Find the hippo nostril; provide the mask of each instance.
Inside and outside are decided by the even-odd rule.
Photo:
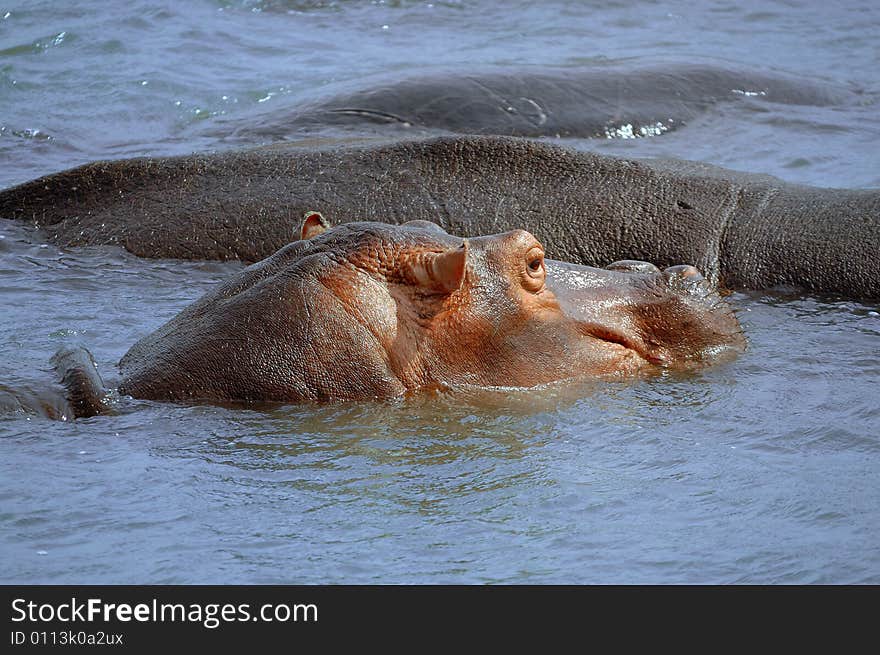
[[[708,283],[698,269],[691,265],[676,265],[664,269],[663,276],[667,281],[667,289],[670,291],[684,292],[690,294],[697,294],[709,289]]]
[[[691,278],[697,280],[702,279],[703,277],[699,270],[695,267],[691,265],[676,265],[664,269],[664,274],[668,277],[672,277]]]

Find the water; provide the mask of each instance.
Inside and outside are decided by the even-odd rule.
[[[664,135],[664,139],[616,140],[591,144],[605,152],[637,156],[678,156],[820,186],[880,187],[880,46],[880,5],[873,0],[833,2],[709,2],[603,1],[541,2],[366,2],[335,0],[199,0],[195,2],[58,3],[52,0],[29,0],[0,7],[0,187],[96,159],[155,154],[181,154],[224,146],[203,129],[219,118],[233,118],[272,107],[290,108],[369,75],[435,68],[464,70],[486,66],[580,66],[616,60],[651,63],[668,59],[749,66],[765,71],[777,70],[856,87],[863,92],[857,101],[829,108],[780,107],[754,100],[720,106],[706,114],[692,130]]]
[[[0,581],[49,583],[691,582],[880,583],[880,359],[880,306],[780,290],[732,294],[751,345],[737,361],[692,375],[613,383],[568,385],[530,392],[470,392],[385,403],[245,409],[176,406],[122,399],[116,414],[67,423],[7,407],[0,415]],[[859,88],[857,100],[831,108],[775,106],[752,99],[718,106],[685,128],[656,138],[567,143],[628,156],[684,157],[819,186],[880,187],[880,6],[873,2],[821,3],[658,2],[478,3],[237,1],[186,3],[19,2],[0,9],[0,188],[98,158],[181,153],[231,147],[205,128],[277,105],[282,110],[366,75],[410,72],[413,67],[579,65],[612,60],[699,59],[804,75]],[[139,260],[111,247],[60,252],[23,226],[0,219],[0,385],[40,395],[52,385],[47,358],[62,344],[76,341],[91,348],[108,385],[118,381],[114,365],[129,346],[240,265]]]

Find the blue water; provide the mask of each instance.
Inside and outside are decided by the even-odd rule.
[[[395,402],[253,409],[176,406],[120,398],[116,414],[72,422],[55,422],[0,398],[0,583],[538,582],[880,583],[880,306],[778,290],[731,295],[751,343],[748,351],[734,362],[693,375],[514,392],[464,392]],[[152,3],[14,2],[0,10],[0,188],[95,159],[233,148],[210,128],[276,107],[280,112],[370,75],[469,66],[579,66],[618,60],[642,62],[695,60],[803,75],[859,90],[853,100],[832,107],[784,106],[747,98],[717,106],[684,128],[655,138],[570,141],[570,146],[629,156],[688,158],[823,187],[880,188],[880,4],[863,3],[687,2],[231,2]],[[39,395],[53,385],[47,359],[62,343],[77,342],[90,347],[108,384],[118,380],[115,363],[131,344],[241,265],[139,260],[113,247],[60,251],[28,228],[0,218],[0,386]]]

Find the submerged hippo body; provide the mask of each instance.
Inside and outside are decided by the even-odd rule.
[[[303,133],[343,127],[397,134],[402,130],[436,130],[466,134],[596,138],[654,136],[679,128],[717,103],[748,99],[775,103],[824,106],[842,103],[853,95],[852,90],[791,76],[700,64],[653,64],[610,63],[586,68],[535,68],[524,70],[489,69],[472,74],[423,72],[403,79],[383,77],[358,82],[358,87],[287,111],[274,107],[259,115],[225,121],[210,129],[214,135],[248,141],[275,141]]]
[[[599,267],[621,257],[651,261],[662,267],[685,261],[694,264],[712,281],[729,287],[759,289],[785,284],[861,298],[880,298],[880,190],[822,189],[790,184],[768,176],[751,175],[684,161],[630,160],[574,151],[527,139],[469,136],[380,144],[310,148],[282,147],[183,157],[98,162],[0,191],[0,217],[29,221],[61,246],[119,244],[138,256],[258,261],[294,239],[302,212],[320,206],[339,221],[370,220],[399,223],[414,219],[433,220],[451,232],[469,237],[522,227],[534,232],[554,258]]]
[[[647,368],[699,366],[723,353],[742,349],[744,342],[737,319],[693,267],[681,266],[663,272],[645,262],[617,262],[609,271],[545,260],[543,246],[524,230],[468,239],[450,236],[437,225],[418,220],[399,226],[368,222],[350,223],[326,230],[313,213],[303,225],[303,238],[237,274],[133,346],[121,360],[121,393],[140,398],[168,401],[323,401],[393,397],[420,390],[462,385],[529,387],[570,378],[637,373]],[[75,386],[89,376],[65,374],[80,402],[85,394]]]

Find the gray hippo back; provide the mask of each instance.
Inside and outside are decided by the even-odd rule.
[[[743,174],[702,164],[619,159],[524,139],[470,136],[370,145],[311,148],[281,147],[182,157],[99,162],[37,180],[0,192],[0,216],[25,220],[41,228],[54,242],[65,246],[115,244],[143,257],[260,260],[296,238],[302,212],[320,206],[338,221],[369,220],[397,223],[415,219],[431,220],[464,237],[522,228],[532,231],[548,249],[550,257],[598,267],[621,258],[653,261],[661,266],[692,262],[712,281],[736,288],[765,288],[783,284],[840,293],[856,298],[880,298],[880,190],[824,189],[788,184],[769,176]]]
[[[430,71],[401,78],[379,77],[358,82],[330,96],[287,109],[275,107],[266,112],[223,121],[209,130],[214,136],[233,137],[244,142],[275,141],[309,132],[321,132],[331,128],[355,129],[362,134],[391,134],[435,132],[536,137],[623,138],[654,136],[679,128],[720,102],[749,101],[821,106],[839,104],[852,96],[852,90],[795,76],[700,64],[635,65],[619,63],[580,68],[527,68],[523,70],[491,69],[467,73]]]

